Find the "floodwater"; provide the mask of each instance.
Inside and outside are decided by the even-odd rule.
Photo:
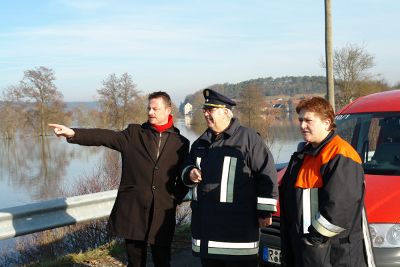
[[[19,138],[15,140],[0,140],[0,209],[54,198],[61,197],[68,191],[73,192],[74,185],[88,177],[96,171],[102,163],[103,157],[107,149],[102,147],[90,147],[68,144],[64,138],[58,138],[54,136],[49,136],[44,138]],[[274,138],[273,144],[270,148],[276,163],[287,162],[290,156],[296,148],[301,139],[294,124],[289,123],[283,126],[271,127]],[[181,133],[185,136],[192,142],[200,136],[185,125],[185,121],[182,119],[177,121],[176,126],[180,129]],[[13,239],[8,240],[0,240],[0,249],[13,243]]]
[[[19,138],[15,140],[0,140],[0,208],[5,208],[58,197],[62,197],[61,193],[69,190],[75,184],[89,176],[97,169],[101,163],[104,153],[108,149],[103,147],[89,147],[70,144],[65,141],[65,138],[58,138],[54,136],[49,136],[44,138]],[[276,163],[287,162],[290,156],[296,148],[301,137],[293,131],[297,130],[292,124],[285,128],[272,128],[274,139],[270,148]],[[193,142],[199,135],[186,126],[183,120],[178,120],[177,125],[183,135]]]

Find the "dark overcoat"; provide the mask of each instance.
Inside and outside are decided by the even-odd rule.
[[[120,152],[122,160],[122,174],[117,196],[109,220],[109,228],[112,234],[127,239],[146,241],[151,244],[170,245],[174,233],[176,204],[181,201],[188,191],[179,178],[182,163],[189,150],[189,141],[179,133],[179,130],[173,127],[162,133],[156,132],[147,122],[142,125],[130,124],[125,130],[117,131],[102,129],[73,129],[76,135],[67,142],[90,146],[104,146]]]

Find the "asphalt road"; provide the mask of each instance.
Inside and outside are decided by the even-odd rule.
[[[182,249],[172,254],[171,263],[171,267],[201,267],[200,259],[192,255],[191,248],[186,248],[188,249]],[[147,265],[149,267],[154,267],[153,262],[150,260]]]

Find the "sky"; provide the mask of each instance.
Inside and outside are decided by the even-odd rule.
[[[195,0],[142,1],[130,0],[1,0],[0,5],[0,98],[4,89],[17,84],[23,77],[24,71],[41,66],[53,69],[56,77],[55,84],[62,93],[65,101],[94,101],[98,99],[97,91],[110,74],[121,75],[126,72],[130,74],[139,91],[146,94],[154,91],[165,90],[170,94],[174,102],[179,105],[187,95],[211,85],[221,83],[237,83],[246,80],[267,77],[326,75],[320,63],[325,54],[324,0],[306,0]],[[332,0],[333,44],[335,50],[349,44],[356,44],[375,57],[375,66],[369,72],[393,85],[400,81],[400,21],[400,0]]]

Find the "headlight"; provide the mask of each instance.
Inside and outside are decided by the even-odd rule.
[[[370,224],[370,232],[373,246],[376,247],[400,247],[400,224]]]
[[[396,246],[400,246],[400,225],[398,224],[394,224],[389,230],[387,234],[387,239],[389,243]]]

